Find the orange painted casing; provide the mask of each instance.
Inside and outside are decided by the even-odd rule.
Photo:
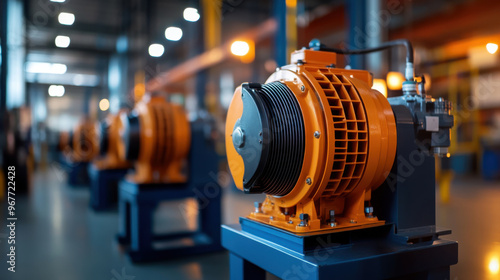
[[[93,160],[99,153],[98,137],[97,127],[96,123],[86,118],[79,123],[74,129],[72,141],[72,150],[70,154],[70,160],[74,162],[89,162]]]
[[[292,53],[292,64],[283,67],[269,77],[266,83],[278,81],[286,85],[294,94],[299,104],[304,122],[305,136],[305,150],[301,172],[299,178],[291,192],[283,196],[267,195],[260,211],[252,212],[248,217],[254,220],[299,234],[320,231],[340,231],[380,225],[384,223],[375,217],[366,216],[364,212],[365,201],[370,201],[372,191],[382,184],[392,167],[395,157],[397,141],[395,121],[391,106],[382,94],[372,88],[372,77],[369,72],[361,70],[350,70],[333,68],[335,61],[335,53],[309,50],[302,50]],[[244,164],[241,157],[233,146],[232,134],[236,121],[242,116],[243,106],[241,95],[241,87],[237,87],[227,114],[225,137],[228,161],[231,172],[237,187],[243,191]],[[309,220],[305,226],[298,217],[303,213],[309,215]],[[336,223],[333,227],[330,222],[330,210],[334,210]]]
[[[185,170],[188,152],[190,148],[191,134],[189,122],[187,118],[187,114],[181,106],[167,102],[163,97],[146,95],[136,105],[134,109],[139,118],[140,126],[140,139],[139,156],[135,163],[135,173],[128,175],[127,179],[138,184],[147,183],[183,183],[187,181]],[[119,146],[121,158],[125,159],[124,144],[121,140]]]

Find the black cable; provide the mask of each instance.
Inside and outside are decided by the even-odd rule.
[[[318,39],[314,39],[309,42],[309,47],[315,50],[334,52],[340,54],[351,55],[364,54],[382,50],[397,46],[401,46],[402,45],[406,47],[406,60],[409,64],[414,62],[414,54],[413,47],[410,41],[405,39],[400,39],[387,42],[383,43],[376,47],[356,50],[340,49],[328,47],[320,42]]]

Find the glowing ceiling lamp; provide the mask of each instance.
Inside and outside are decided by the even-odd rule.
[[[66,73],[68,67],[64,64],[58,63],[36,62],[27,62],[26,65],[26,72],[31,73],[55,74],[62,74]]]
[[[174,41],[178,41],[182,38],[183,34],[182,29],[181,29],[177,27],[168,27],[165,31],[165,36],[167,40]]]
[[[55,38],[55,45],[60,48],[67,48],[70,44],[70,37],[66,36],[65,36],[60,35]]]
[[[74,23],[75,19],[75,18],[74,14],[71,13],[61,12],[58,17],[58,20],[60,24],[65,25],[71,25]]]
[[[101,99],[99,103],[99,107],[101,111],[105,111],[109,109],[110,105],[109,100],[105,98],[103,99]]]
[[[48,91],[49,96],[54,97],[61,97],[65,94],[65,90],[64,86],[60,85],[50,85]]]
[[[188,7],[188,8],[185,9],[183,13],[183,16],[185,20],[191,22],[195,22],[199,20],[200,16],[197,9]]]
[[[160,44],[151,44],[148,49],[148,52],[150,56],[155,57],[160,57],[163,55],[164,51],[164,46]]]

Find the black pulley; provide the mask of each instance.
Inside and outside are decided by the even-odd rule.
[[[100,137],[101,135],[99,142],[99,154],[103,156],[105,155],[108,150],[109,146],[109,130],[110,126],[108,122],[104,121],[103,120],[100,124]]]
[[[285,85],[279,82],[275,82],[267,84],[242,84],[242,93],[243,109],[242,116],[235,124],[232,136],[234,148],[242,156],[245,169],[243,179],[244,191],[251,193],[263,193],[280,196],[288,194],[294,187],[300,175],[304,158],[305,142],[304,122],[298,102],[292,91]]]
[[[124,144],[125,150],[125,156],[126,160],[137,160],[139,156],[140,144],[140,121],[138,115],[134,113],[124,116],[122,116],[123,120],[123,132],[121,136]]]

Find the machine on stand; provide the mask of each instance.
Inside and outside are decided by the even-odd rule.
[[[93,161],[88,170],[91,181],[90,206],[96,211],[106,210],[115,205],[118,199],[118,183],[127,173],[132,166],[131,162],[121,158],[119,154],[118,147],[120,137],[119,133],[121,126],[120,113],[113,115],[109,115],[107,119],[100,124],[99,151],[100,157]]]
[[[216,179],[218,160],[213,141],[211,137],[212,127],[210,120],[199,118],[190,122],[182,107],[168,102],[162,97],[146,95],[136,106],[132,113],[122,117],[123,129],[119,147],[122,157],[135,163],[135,173],[127,175],[119,184],[119,204],[120,230],[117,241],[124,245],[129,245],[128,252],[133,261],[145,261],[178,257],[221,250],[220,239],[221,209],[221,189]],[[194,198],[197,202],[198,213],[197,230],[187,231],[158,235],[153,232],[153,214],[160,202]],[[172,226],[185,216],[180,211],[177,219],[171,221]]]
[[[309,47],[292,53],[292,64],[280,68],[264,83],[246,83],[237,88],[229,108],[226,124],[226,148],[229,166],[237,187],[247,193],[266,193],[265,201],[255,203],[255,210],[246,217],[240,218],[240,225],[222,225],[222,245],[230,251],[230,279],[265,279],[266,271],[284,279],[449,279],[449,267],[458,261],[458,243],[439,237],[452,231],[436,227],[434,155],[447,156],[453,118],[449,101],[432,98],[424,92],[424,81],[414,81],[413,48],[407,40],[390,41],[376,48],[354,51],[328,48],[314,39]],[[407,47],[406,80],[403,84],[403,96],[387,98],[371,87],[373,78],[368,71],[336,68],[336,54],[362,54],[385,49],[402,44]]]
[[[99,153],[99,143],[97,125],[88,118],[83,118],[76,126],[73,131],[66,133],[62,133],[59,145],[60,150],[61,148],[60,162],[68,174],[68,184],[71,186],[87,186],[90,182],[88,170],[90,163]]]

